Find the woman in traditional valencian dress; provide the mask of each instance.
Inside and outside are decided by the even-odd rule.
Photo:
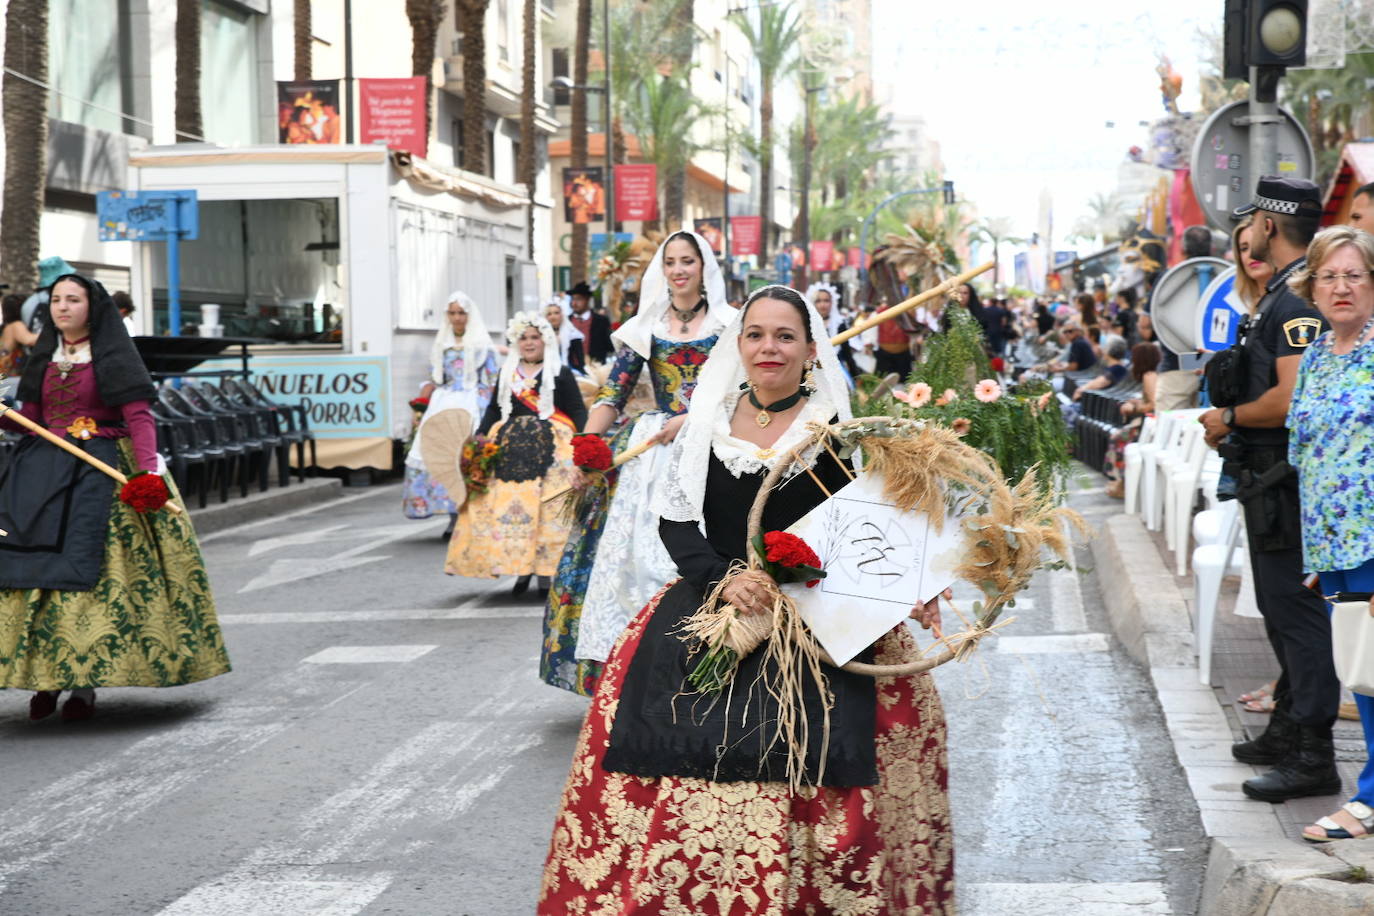
[[[666,466],[668,449],[653,448],[608,477],[609,487],[585,499],[558,568],[546,610],[540,674],[546,682],[590,697],[602,662],[631,617],[674,570],[671,561],[656,535],[657,520],[648,507],[650,487]],[[698,374],[720,331],[735,313],[726,300],[724,278],[704,239],[685,229],[670,236],[656,252],[641,281],[640,311],[613,334],[619,349],[606,384],[592,406],[586,432],[603,434],[610,430],[633,393],[642,370],[649,368],[658,409],[641,414],[619,432],[612,445],[616,453],[649,439],[669,444],[679,432]]]
[[[499,362],[480,312],[471,298],[460,290],[449,295],[445,320],[436,334],[430,353],[430,376],[419,395],[429,400],[405,462],[403,509],[405,517],[418,520],[445,513],[451,516],[445,539],[452,534],[459,506],[441,484],[434,480],[425,465],[421,449],[426,424],[444,411],[456,409],[466,410],[472,424],[480,418],[491,400],[497,377]]]
[[[25,367],[17,394],[24,404],[19,413],[132,478],[123,490],[109,477],[36,435],[24,439],[0,478],[0,541],[0,688],[31,690],[30,719],[43,719],[55,711],[61,690],[73,692],[61,710],[64,721],[91,718],[98,688],[122,686],[170,687],[210,678],[230,670],[198,542],[179,497],[160,476],[155,424],[149,408],[156,391],[114,304],[102,285],[72,273],[54,282],[49,303],[41,305],[43,329]],[[169,498],[183,510],[181,515],[161,506]],[[12,419],[0,418],[0,426],[23,431]]]
[[[520,311],[511,319],[506,336],[511,347],[500,373],[497,396],[486,406],[477,434],[494,438],[499,450],[487,491],[469,494],[447,553],[445,569],[449,574],[472,577],[518,576],[513,593],[520,595],[528,589],[531,576],[538,576],[543,590],[554,572],[570,528],[558,503],[544,498],[568,486],[573,468],[571,439],[586,422],[586,409],[571,370],[561,364],[557,336],[544,318]]]
[[[686,680],[699,656],[683,638],[682,626],[745,552],[747,517],[765,473],[780,460],[792,463],[782,484],[769,495],[762,530],[784,530],[847,480],[847,472],[818,445],[791,455],[809,439],[809,425],[849,417],[846,383],[831,348],[825,345],[823,319],[792,289],[768,286],[752,295],[738,322],[725,330],[702,376],[655,504],[662,514],[661,533],[683,577],[648,603],[622,635],[604,669],[580,736],[550,844],[538,912],[715,916],[806,913],[943,914],[953,911],[953,864],[943,710],[930,676],[871,678],[823,666],[832,699],[827,742],[818,740],[825,726],[815,685],[789,707],[810,729],[803,781],[792,789],[785,746],[769,740],[779,729],[779,704],[756,680],[764,669],[762,649],[743,658],[727,695],[693,694]],[[768,610],[767,574],[756,569],[726,579],[722,597],[746,615]],[[911,632],[901,624],[860,655],[860,659],[888,665],[908,660],[915,650]],[[912,610],[925,624],[939,623],[934,602]]]

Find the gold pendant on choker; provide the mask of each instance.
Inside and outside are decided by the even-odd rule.
[[[766,428],[772,423],[772,416],[768,410],[760,410],[756,416],[755,420],[757,425],[761,428]]]
[[[74,367],[73,363],[66,359],[63,359],[57,363],[57,368],[61,379],[65,381]]]

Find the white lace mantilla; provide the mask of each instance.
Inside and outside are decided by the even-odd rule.
[[[797,446],[812,435],[812,424],[828,425],[835,410],[828,404],[810,398],[780,438],[771,447],[763,447],[734,436],[731,432],[731,420],[743,393],[736,393],[727,402],[727,409],[718,414],[711,442],[713,452],[735,478],[773,469],[781,458],[789,458]],[[821,445],[813,444],[798,454],[804,464],[793,463],[785,473],[786,478],[793,476],[812,464]],[[751,404],[744,409],[748,411],[753,409]]]
[[[702,521],[699,500],[690,490],[704,489],[704,480],[696,482],[697,486],[684,486],[683,473],[705,473],[709,457],[703,451],[708,447],[735,478],[771,469],[783,458],[791,459],[791,453],[810,436],[812,424],[829,425],[836,409],[824,399],[810,398],[783,434],[771,447],[765,448],[732,435],[730,429],[731,419],[743,393],[737,391],[728,396],[723,409],[717,412],[710,439],[687,436],[685,426],[674,442],[669,474],[659,480],[653,494],[653,511],[669,521]],[[785,473],[789,478],[813,465],[822,446],[817,442],[799,453],[802,463],[793,462]]]

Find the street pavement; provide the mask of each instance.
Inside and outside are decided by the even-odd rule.
[[[443,576],[442,520],[403,520],[398,486],[375,488],[286,516],[209,535],[203,543],[235,671],[209,682],[171,690],[101,690],[95,721],[77,724],[26,721],[27,693],[0,692],[0,914],[44,916],[239,916],[391,914],[498,916],[532,913],[551,824],[586,701],[544,685],[536,678],[542,604],[509,595],[510,580],[480,581]],[[1102,584],[1091,571],[1039,574],[999,640],[989,640],[972,661],[936,672],[948,713],[960,912],[977,916],[1125,916],[1195,912],[1207,850],[1199,816],[1145,674],[1115,644],[1099,606]],[[1092,518],[1114,509],[1100,492],[1072,498]],[[971,595],[957,588],[956,601],[966,609]]]

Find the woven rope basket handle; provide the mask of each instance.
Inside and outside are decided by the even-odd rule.
[[[913,675],[925,672],[954,659],[956,652],[948,648],[937,656],[920,657],[906,663],[891,665],[876,665],[853,661],[841,666],[837,665],[823,647],[818,646],[821,661],[833,667],[838,667],[847,672],[873,677],[896,677]],[[751,568],[757,568],[764,558],[758,556],[754,546],[755,538],[761,533],[763,512],[770,492],[780,482],[791,463],[786,456],[782,456],[765,477],[759,489],[748,516],[747,535],[747,549]],[[829,433],[825,431],[814,433],[796,448],[796,453],[801,454]],[[808,634],[806,639],[815,639]]]

